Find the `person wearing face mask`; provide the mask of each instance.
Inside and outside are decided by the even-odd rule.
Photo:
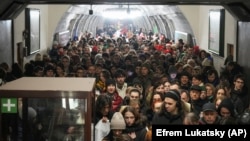
[[[138,76],[137,75],[135,72],[135,65],[134,64],[130,64],[125,66],[126,77],[125,82],[126,82],[128,86],[132,86],[133,84],[133,79]]]

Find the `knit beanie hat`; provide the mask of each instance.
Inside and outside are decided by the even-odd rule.
[[[119,112],[115,112],[113,116],[112,117],[110,125],[110,129],[122,129],[122,130],[126,128],[125,119],[124,121],[123,115]]]
[[[175,100],[176,101],[180,101],[181,100],[180,95],[178,91],[171,90],[169,91],[164,94],[164,98],[168,97]]]

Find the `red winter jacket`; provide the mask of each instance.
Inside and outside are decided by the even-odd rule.
[[[112,98],[112,111],[117,111],[120,109],[118,109],[121,104],[123,101],[122,97],[120,96],[119,96],[118,92],[113,93],[115,94],[106,94]]]

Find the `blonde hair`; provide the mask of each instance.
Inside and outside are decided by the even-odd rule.
[[[217,105],[216,104],[218,100],[222,101],[223,99],[228,98],[224,95],[223,95],[219,97],[217,97],[215,98],[214,103],[216,106],[217,109]],[[219,105],[218,104],[218,106],[219,106]]]
[[[126,96],[129,96],[131,90],[135,88],[132,86],[128,86],[126,90],[125,89]]]
[[[215,96],[216,94],[216,87],[214,87],[214,85],[210,83],[206,83],[205,85],[205,89],[206,87],[210,87],[212,90],[212,95]]]

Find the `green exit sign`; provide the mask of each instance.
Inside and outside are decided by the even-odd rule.
[[[4,113],[17,113],[17,98],[2,98],[1,101],[1,112]]]

